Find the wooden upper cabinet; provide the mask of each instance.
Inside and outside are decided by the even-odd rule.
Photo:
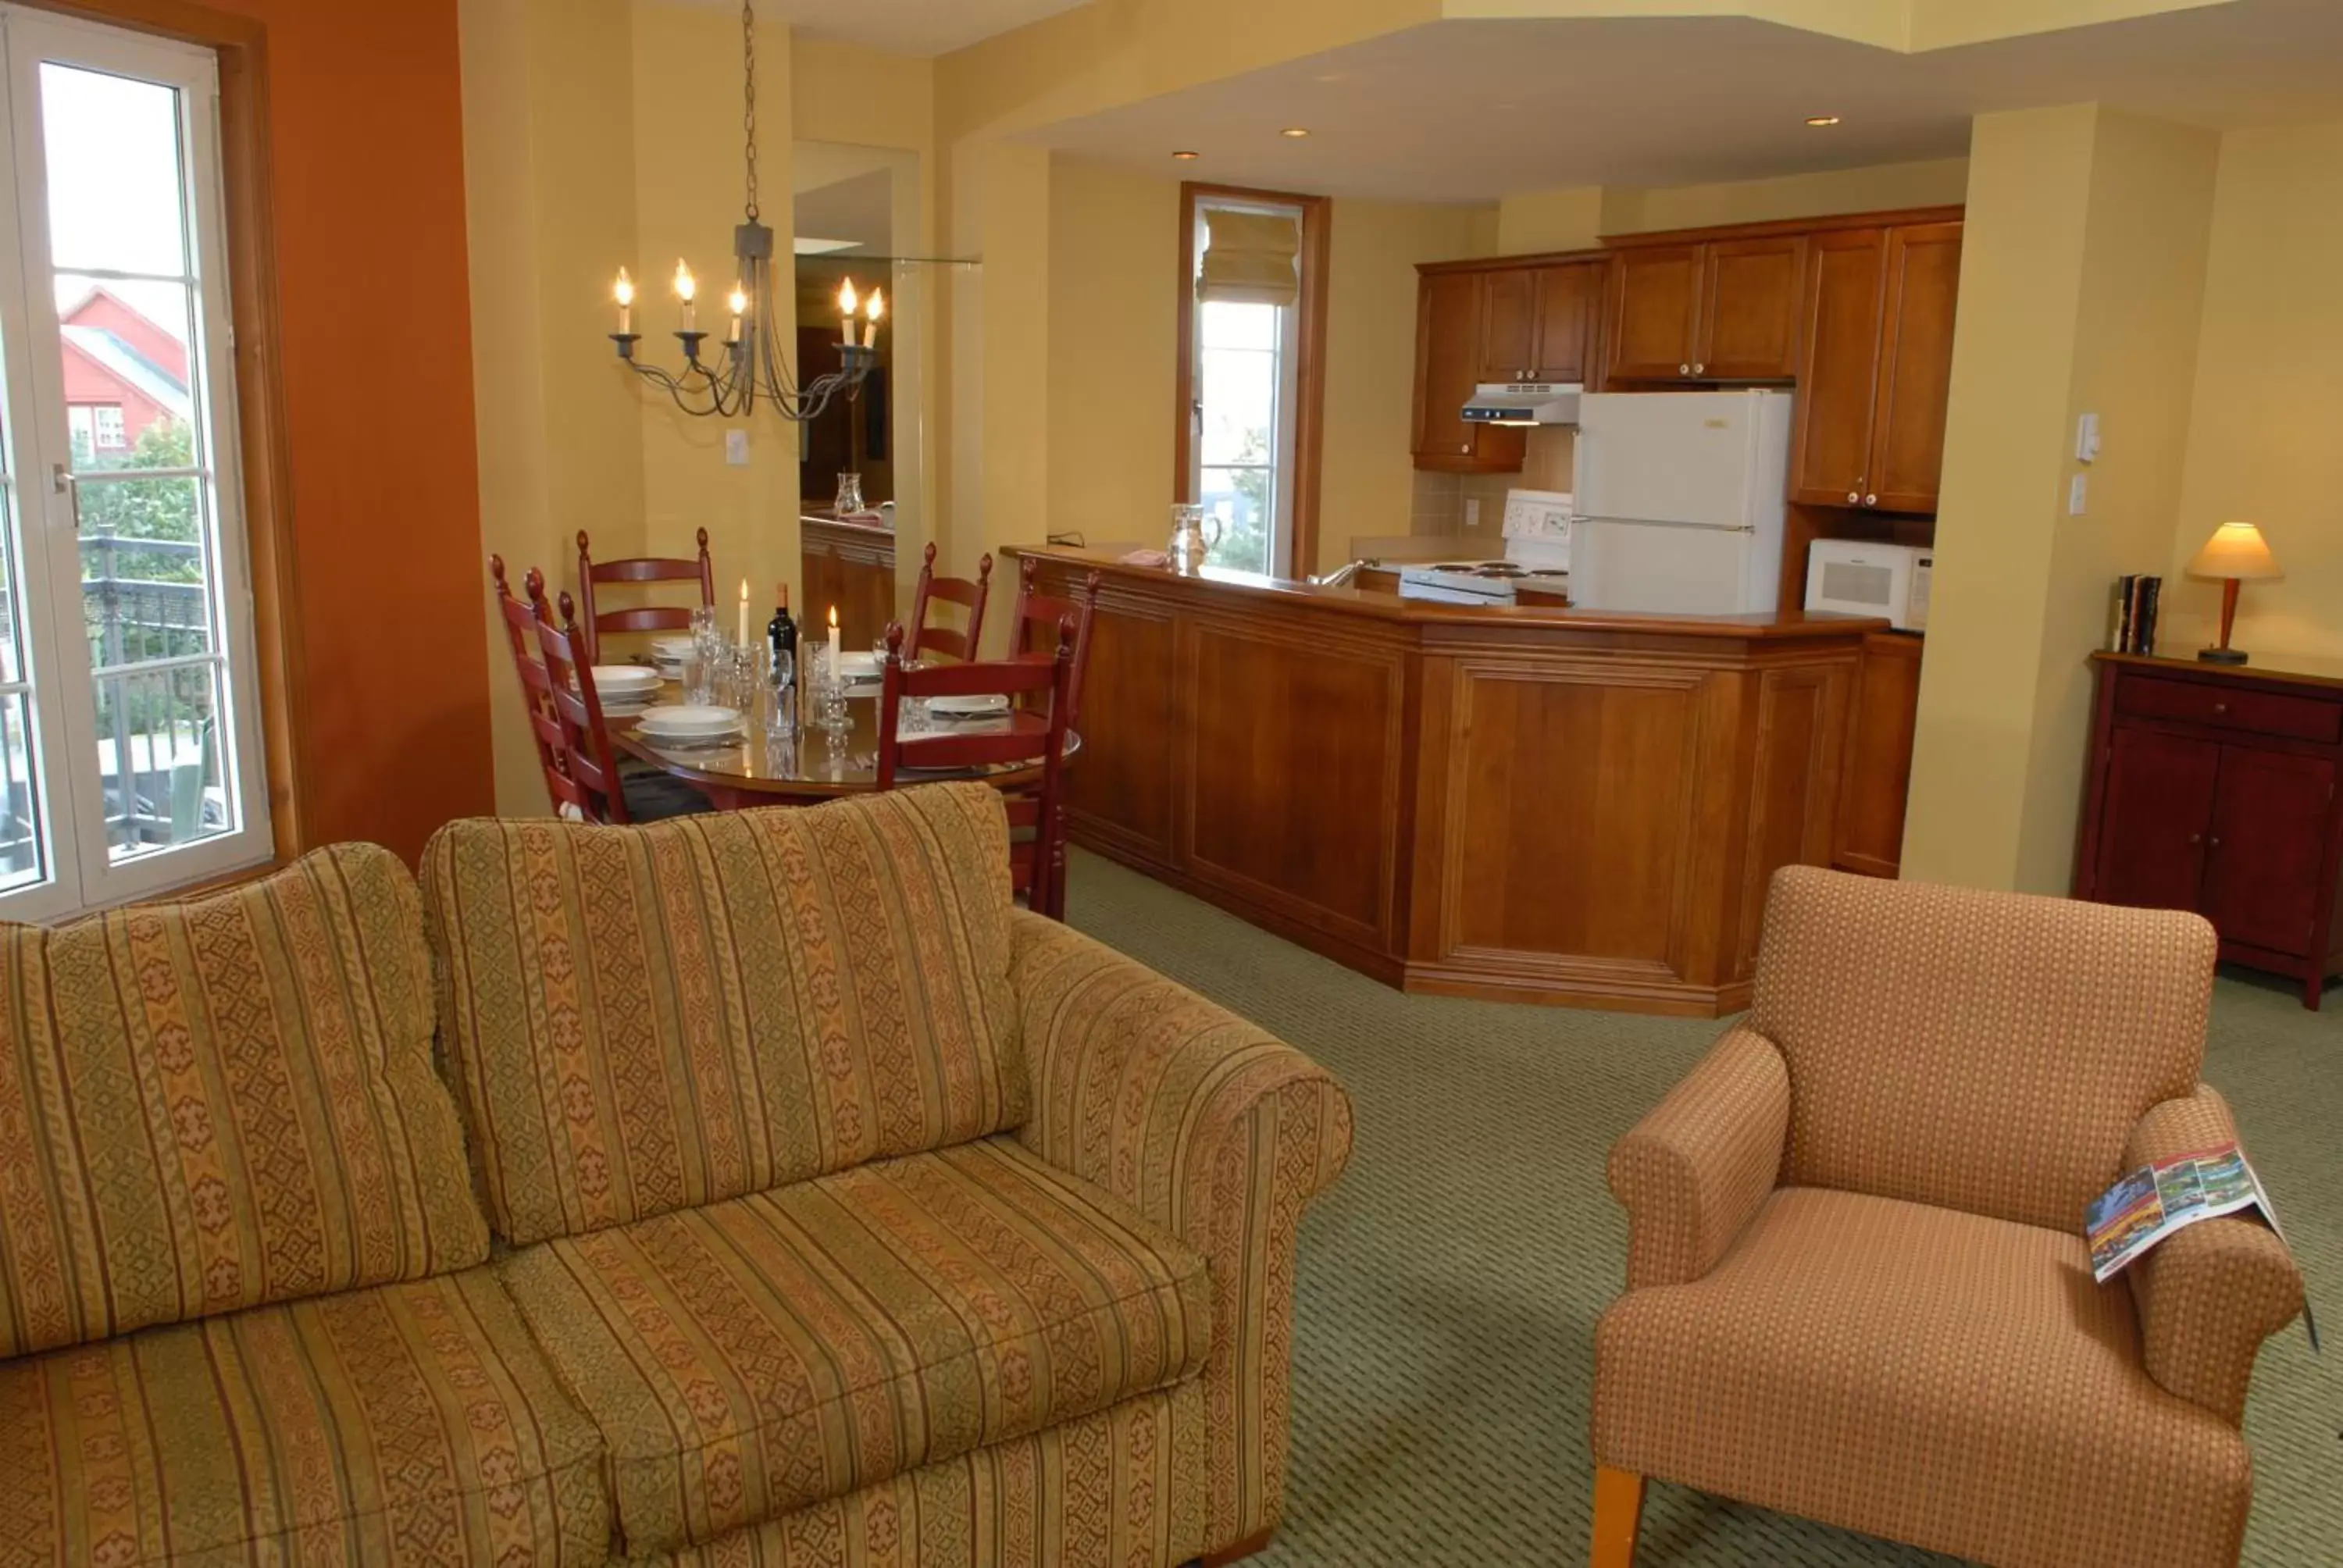
[[[1694,378],[1715,380],[1787,380],[1796,375],[1800,289],[1807,242],[1804,236],[1785,236],[1708,243],[1702,294],[1703,327],[1694,350]]]
[[[1517,471],[1524,461],[1525,443],[1521,427],[1470,424],[1462,418],[1462,409],[1480,380],[1480,349],[1483,336],[1484,274],[1470,272],[1433,272],[1420,276],[1417,346],[1412,447],[1416,467],[1449,471]]]
[[[1609,299],[1606,380],[1684,382],[1789,380],[1797,373],[1799,307],[1807,236],[1792,233],[1687,244],[1622,246],[1615,254]]]
[[[1605,338],[1607,380],[1675,380],[1690,378],[1702,318],[1702,288],[1705,267],[1705,246],[1688,245],[1624,248],[1613,261]]]
[[[1924,514],[1936,510],[1948,397],[1962,229],[1958,222],[1824,233],[1815,236],[1804,314],[1805,343],[1798,379],[1801,400],[1792,460],[1791,499],[1813,505]]]
[[[1587,349],[1593,335],[1604,267],[1598,261],[1498,269],[1481,274],[1483,288],[1478,377],[1481,382],[1584,382],[1589,368]]]
[[[1520,267],[1479,274],[1483,291],[1477,377],[1479,383],[1503,383],[1531,379],[1537,351],[1538,272],[1534,268]]]
[[[1584,383],[1593,368],[1591,349],[1595,332],[1605,268],[1602,263],[1593,261],[1546,266],[1536,272],[1537,332],[1531,367],[1534,379],[1546,382]]]
[[[1889,229],[1886,246],[1886,301],[1871,469],[1865,492],[1881,510],[1933,514],[1937,508],[1949,394],[1964,226],[1955,222]]]
[[[1791,464],[1790,499],[1810,505],[1859,507],[1868,481],[1886,289],[1887,230],[1862,229],[1819,235],[1814,242],[1805,307],[1805,360],[1798,380],[1798,404]]]

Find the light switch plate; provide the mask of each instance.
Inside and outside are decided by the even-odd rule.
[[[1463,528],[1468,532],[1477,531],[1479,527],[1481,504],[1479,498],[1466,498],[1463,501]]]
[[[2077,474],[2071,478],[2068,500],[2068,512],[2071,517],[2082,517],[2087,514],[2087,475]]]
[[[2100,452],[2101,445],[2098,414],[2087,412],[2081,415],[2078,420],[2076,456],[2077,461],[2087,464],[2094,461]]]
[[[744,429],[730,429],[726,432],[725,438],[726,461],[729,466],[748,466],[749,459],[749,433]]]

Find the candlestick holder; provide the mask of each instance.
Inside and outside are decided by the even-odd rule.
[[[634,357],[634,346],[640,341],[641,335],[634,332],[610,334],[611,338],[617,346],[619,358],[631,362]]]

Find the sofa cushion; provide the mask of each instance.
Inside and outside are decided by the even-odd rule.
[[[442,1030],[458,1069],[493,1224],[516,1244],[618,1224],[782,1185],[880,1158],[940,1148],[1016,1126],[1030,1092],[1008,974],[1010,897],[1004,810],[994,790],[971,784],[927,788],[821,807],[705,815],[627,829],[538,821],[464,820],[442,829],[425,851],[426,899],[441,972]]]
[[[137,1328],[471,1265],[486,1256],[487,1234],[473,1196],[455,1109],[433,1069],[430,970],[413,879],[388,850],[356,843],[320,850],[257,882],[189,902],[127,908],[55,929],[0,926],[0,1356],[84,1342]]]
[[[498,1265],[531,1328],[598,1424],[609,1451],[618,1525],[629,1552],[673,1550],[987,1444],[1030,1433],[1194,1376],[1210,1345],[1210,1291],[1202,1257],[1110,1196],[1052,1167],[1005,1138],[869,1165],[802,1184],[527,1249]]]
[[[608,1514],[595,1429],[560,1391],[494,1278],[480,1271],[270,1307],[0,1363],[0,1562],[193,1568],[251,1563],[602,1564],[608,1550]]]
[[[1635,1290],[1613,1305],[1598,1324],[1594,1448],[1599,1462],[1950,1553],[1999,1563],[2151,1567],[2236,1561],[2251,1489],[2247,1448],[2233,1426],[2156,1385],[2142,1366],[2131,1296],[2121,1281],[2097,1286],[2080,1237],[1966,1213],[1842,1191],[1789,1188],[1775,1192],[1718,1265],[1698,1282]]]

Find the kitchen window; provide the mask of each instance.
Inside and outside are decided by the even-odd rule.
[[[1215,537],[1208,559],[1211,565],[1282,577],[1302,576],[1316,568],[1317,426],[1321,408],[1326,205],[1323,198],[1223,187],[1183,185],[1178,456],[1180,495],[1204,507]]]
[[[0,528],[0,919],[52,920],[216,876],[270,859],[274,849],[267,808],[230,355],[215,54],[203,48],[18,7],[0,5],[0,149],[14,183],[0,203],[0,457],[6,480]],[[68,402],[117,386],[136,393],[143,423],[132,440],[121,402]]]

